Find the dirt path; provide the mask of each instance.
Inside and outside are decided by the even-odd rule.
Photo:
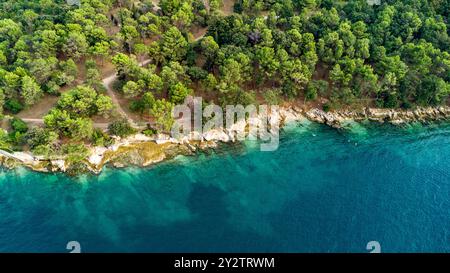
[[[102,82],[107,91],[107,94],[111,97],[112,101],[115,106],[118,113],[121,116],[127,119],[132,126],[136,128],[144,128],[144,126],[139,126],[131,116],[122,107],[120,100],[116,95],[112,88],[112,84],[117,78],[116,71],[112,72],[108,76],[103,75],[111,71],[112,63],[105,63],[103,66],[107,67],[103,71],[102,75],[103,77]],[[38,104],[27,110],[20,112],[17,116],[28,123],[37,124],[43,124],[43,118],[33,118],[39,116],[44,116],[53,105],[55,105],[58,99],[57,97],[49,97],[38,102]],[[229,15],[233,13],[233,7],[235,0],[224,0],[223,5],[220,9],[223,15]],[[198,28],[193,30],[194,41],[197,41],[203,38],[207,32],[208,28]],[[103,122],[94,122],[94,127],[106,129],[108,124]],[[210,8],[209,0],[202,0],[209,13]],[[151,61],[147,59],[140,62],[138,66],[145,66]],[[159,10],[159,0],[152,0],[153,5]]]
[[[223,15],[228,16],[234,13],[234,8],[235,0],[223,0],[223,5],[220,9]]]
[[[154,5],[154,9],[157,10],[159,10],[160,9],[159,4],[160,0],[152,0],[152,4]]]
[[[200,28],[194,31],[193,35],[194,37],[194,41],[197,41],[203,38],[207,32],[208,28],[204,27],[206,28]]]
[[[23,118],[22,120],[29,124],[37,125],[41,125],[44,124],[44,120],[41,118],[42,119],[32,118]],[[109,123],[93,123],[93,127],[105,130],[108,128]]]
[[[26,118],[32,119],[39,118],[45,116],[48,112],[57,102],[59,98],[59,97],[51,95],[46,95],[35,104],[34,105],[23,110],[16,114],[17,117],[23,119],[28,119]]]
[[[135,123],[133,119],[128,116],[126,112],[122,108],[120,103],[111,87],[112,83],[117,79],[117,75],[115,71],[114,73],[107,77],[102,80],[102,82],[106,89],[108,94],[111,98],[113,103],[116,107],[117,112],[123,117],[127,119],[133,127],[138,128],[144,127]],[[17,116],[24,121],[30,124],[40,125],[44,124],[43,118],[29,118],[25,116],[27,115],[22,114]],[[57,102],[57,97],[55,97],[55,100],[43,100],[44,107],[40,107],[42,108],[48,109],[52,107],[48,105],[53,105]],[[101,122],[94,122],[93,124],[94,128],[107,129],[109,123]],[[151,61],[148,59],[139,63],[139,66],[144,66]],[[46,113],[39,113],[40,115],[44,115]]]
[[[111,86],[113,82],[117,79],[117,74],[114,72],[113,74],[103,79],[102,82],[107,91],[108,94],[111,98],[113,103],[116,107],[116,109],[121,116],[127,119],[130,124],[134,127],[138,128],[142,126],[140,126],[134,122],[134,121],[124,110],[121,105],[114,91],[113,91]],[[152,60],[148,59],[147,59],[139,63],[139,66],[144,66],[150,62]]]
[[[210,10],[210,5],[209,0],[202,0],[203,3],[205,7],[209,14]]]

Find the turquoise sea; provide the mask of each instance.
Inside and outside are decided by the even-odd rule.
[[[258,143],[252,142],[225,147],[219,151],[188,157],[182,157],[148,168],[105,169],[99,176],[89,175],[73,178],[60,174],[41,174],[22,169],[0,171],[0,252],[68,252],[65,245],[70,241],[79,241],[82,252],[368,252],[365,245],[370,241],[379,241],[382,252],[450,252],[450,124],[423,125],[414,124],[399,128],[386,125],[362,124],[350,124],[350,130],[336,130],[317,124],[310,123],[287,127],[282,134],[279,149],[274,152],[260,152]]]

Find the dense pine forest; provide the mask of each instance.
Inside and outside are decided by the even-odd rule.
[[[65,154],[73,161],[82,160],[87,154],[86,144],[106,146],[112,143],[111,135],[124,136],[140,130],[149,135],[169,129],[172,123],[170,111],[174,105],[182,103],[188,95],[202,96],[206,102],[220,104],[295,103],[320,107],[326,111],[346,107],[410,108],[446,104],[450,93],[450,0],[382,0],[378,1],[356,0],[347,1],[313,0],[81,0],[81,5],[73,5],[63,0],[0,0],[0,110],[4,130],[0,130],[0,148],[8,150],[31,150],[35,155],[50,156]]]

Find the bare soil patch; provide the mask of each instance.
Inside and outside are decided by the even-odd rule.
[[[35,104],[28,108],[23,110],[16,115],[18,117],[22,119],[26,118],[33,119],[39,119],[44,117],[48,112],[57,102],[59,98],[58,96],[57,96],[46,94],[42,99]]]
[[[223,15],[228,16],[234,13],[234,8],[235,0],[223,0],[222,2],[223,4],[221,8],[220,9]]]

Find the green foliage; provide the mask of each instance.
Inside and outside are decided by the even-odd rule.
[[[12,130],[9,133],[9,140],[12,144],[16,145],[20,145],[24,143],[25,138],[25,134],[28,130],[28,125],[22,120],[16,117],[15,117],[10,120],[10,125]]]
[[[61,151],[63,155],[64,155],[67,162],[71,164],[82,162],[88,157],[89,153],[87,147],[83,144],[68,143],[61,146]]]
[[[10,124],[13,131],[16,132],[24,133],[28,131],[28,125],[22,120],[16,117],[15,117],[10,120]]]
[[[19,103],[21,102],[14,98],[12,98],[7,100],[4,107],[8,110],[14,114],[16,114],[20,112],[24,108],[23,104]]]
[[[175,104],[179,104],[183,103],[186,97],[194,91],[190,89],[185,86],[184,85],[184,84],[180,82],[170,87],[169,92],[171,102]]]
[[[161,52],[165,59],[169,61],[179,61],[185,56],[187,52],[187,48],[188,44],[186,40],[178,29],[177,27],[170,27],[162,36],[160,42],[160,46]]]
[[[145,109],[150,109],[152,108],[154,103],[155,103],[155,99],[153,93],[149,92],[146,92],[143,97],[142,100],[144,108]]]
[[[265,102],[270,105],[277,105],[281,103],[281,97],[282,91],[279,89],[271,89],[264,92],[263,95]]]
[[[56,141],[58,137],[57,133],[48,129],[39,127],[34,127],[27,131],[25,138],[30,148],[35,154],[40,155],[47,156],[54,152],[55,148]]]
[[[108,130],[109,134],[121,137],[125,137],[134,133],[135,133],[135,130],[129,123],[126,119],[120,119],[114,121],[108,125]]]
[[[176,62],[171,62],[167,65],[163,66],[163,67],[160,74],[162,81],[167,89],[174,85],[175,85],[179,82],[188,82],[188,78],[186,78],[186,74],[185,67],[183,67],[180,63]]]
[[[154,96],[152,92],[147,92],[138,100],[136,100],[131,102],[129,107],[131,111],[136,112],[138,112],[142,114],[146,113],[150,113],[149,112],[153,105],[155,101],[155,100]]]
[[[44,118],[44,123],[46,127],[54,131],[59,133],[60,135],[69,137],[75,139],[75,140],[88,139],[92,136],[93,128],[92,120],[88,118],[82,117],[72,116],[68,111],[55,108],[50,111]]]
[[[42,91],[40,87],[34,80],[34,79],[28,76],[24,76],[22,79],[21,95],[22,95],[25,105],[29,106],[37,102],[37,101],[42,95]]]
[[[142,92],[143,88],[142,84],[137,83],[133,81],[129,81],[123,86],[122,90],[125,96],[129,98],[135,97],[139,95],[140,92]]]
[[[187,73],[190,77],[192,80],[197,81],[205,80],[208,76],[208,72],[205,70],[199,67],[195,66],[188,68]]]
[[[109,117],[112,109],[113,109],[113,105],[112,100],[110,97],[105,95],[99,94],[96,99],[95,102],[95,106],[98,114],[99,114],[105,117]]]
[[[332,107],[331,108],[331,104],[327,102],[328,103],[323,104],[322,109],[324,110],[322,111],[328,112],[330,111]]]
[[[157,100],[154,102],[152,107],[150,111],[153,116],[155,117],[156,127],[157,131],[162,132],[169,132],[172,126],[174,121],[172,117],[173,104],[163,99],[159,100]]]
[[[114,142],[112,138],[102,130],[97,128],[96,130],[95,128],[92,134],[92,141],[95,146],[104,146],[106,147],[110,145]]]
[[[59,85],[68,85],[70,84],[77,78],[78,74],[78,70],[77,66],[73,60],[69,59],[70,60],[60,62],[60,66],[61,70],[60,76],[58,80],[59,81]]]
[[[328,90],[328,82],[321,80],[313,80],[308,83],[308,84],[305,90],[305,100],[316,100],[319,95],[324,96],[327,94]]]
[[[443,79],[432,75],[432,76],[427,77],[422,81],[420,86],[418,90],[417,98],[417,102],[422,105],[436,105],[440,104],[447,98],[450,93],[450,83],[446,83]]]
[[[3,114],[4,107],[5,101],[5,95],[3,89],[0,89],[0,116],[4,115]]]
[[[71,31],[67,33],[67,34],[64,38],[64,42],[62,48],[63,52],[68,56],[72,58],[78,59],[87,52],[89,46],[87,41],[86,36],[78,31]]]
[[[149,128],[147,130],[146,128],[143,132],[142,130],[142,133],[147,136],[152,136],[156,134],[157,132],[156,130]]]
[[[112,62],[116,67],[117,72],[119,76],[121,79],[125,79],[127,77],[132,78],[136,76],[135,74],[138,69],[138,64],[136,60],[122,53],[119,53],[112,58]]]
[[[220,47],[219,46],[216,42],[213,37],[209,36],[207,36],[202,39],[200,44],[202,51],[202,52],[209,61],[213,61],[217,55]]]
[[[10,139],[7,133],[4,129],[0,128],[0,149],[8,151],[10,151],[11,148]]]
[[[160,0],[161,11],[155,12],[150,0],[124,1],[84,1],[81,7],[71,7],[52,0],[33,1],[7,0],[0,2],[0,112],[18,113],[25,107],[30,108],[43,97],[44,93],[62,96],[45,118],[45,129],[63,137],[91,140],[100,145],[106,138],[92,128],[92,117],[100,114],[108,119],[114,106],[110,97],[105,94],[101,76],[110,66],[102,67],[111,55],[119,79],[114,83],[129,101],[131,109],[139,113],[154,115],[158,131],[168,131],[173,121],[170,115],[173,105],[180,103],[193,91],[221,104],[243,104],[256,103],[256,95],[261,94],[267,103],[278,104],[284,99],[297,100],[301,95],[306,100],[327,99],[331,102],[323,106],[327,110],[353,104],[386,107],[409,107],[447,104],[449,94],[450,72],[449,1],[395,0],[383,1],[382,5],[369,5],[366,0],[333,1],[235,0],[235,13],[225,17],[220,9],[222,0],[207,1],[209,8],[201,0]],[[45,143],[33,146],[33,151],[49,155],[53,149],[53,144]],[[20,142],[21,134],[31,133],[18,130],[9,136],[16,143]],[[126,126],[121,126],[119,121],[117,129],[127,134]],[[73,87],[74,82],[84,81],[85,86]],[[86,58],[85,71],[77,70]],[[144,67],[138,63],[149,57]],[[204,29],[206,33],[203,37],[198,36]]]
[[[90,48],[90,52],[95,56],[104,58],[109,55],[110,49],[110,45],[109,43],[105,41],[100,41],[102,42],[96,42],[94,46]]]
[[[311,101],[316,99],[318,95],[318,92],[316,86],[309,84],[306,89],[305,94],[305,100],[311,100]]]
[[[205,90],[211,92],[215,89],[217,85],[217,81],[216,77],[212,74],[208,74],[206,78],[201,81],[201,83]]]
[[[58,108],[68,112],[71,116],[82,117],[88,117],[98,113],[107,116],[111,110],[113,106],[111,98],[104,95],[98,94],[93,88],[86,86],[77,86],[77,87],[61,95],[61,97],[58,101],[57,106]]]

